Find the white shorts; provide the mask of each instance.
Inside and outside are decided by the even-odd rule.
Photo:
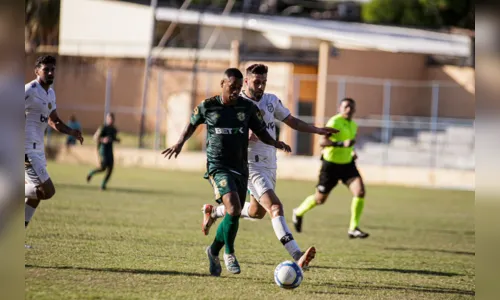
[[[249,193],[257,199],[255,200],[260,200],[262,195],[269,190],[274,190],[276,185],[276,169],[260,168],[250,168],[249,172],[248,187]]]
[[[25,155],[25,183],[30,183],[36,185],[34,186],[39,186],[50,178],[46,168],[47,163],[46,162],[45,153],[29,153]]]

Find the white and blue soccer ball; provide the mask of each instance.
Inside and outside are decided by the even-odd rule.
[[[295,262],[291,261],[284,261],[277,266],[274,273],[274,279],[277,285],[282,288],[287,289],[293,289],[298,287],[301,283],[303,279],[303,275],[302,270],[299,265]]]

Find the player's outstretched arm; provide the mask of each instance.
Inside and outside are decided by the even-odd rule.
[[[320,143],[319,143],[321,147],[340,147],[338,148],[346,147],[350,147],[354,145],[356,141],[355,140],[335,141],[330,140],[328,136],[324,136],[320,138]]]
[[[278,149],[282,150],[288,153],[291,152],[291,147],[285,143],[281,141],[277,141],[270,136],[270,135],[264,127],[263,129],[258,131],[254,132],[257,137],[263,142],[266,144],[273,146]]]
[[[73,129],[66,125],[59,117],[55,109],[49,115],[48,123],[52,128],[61,133],[73,136],[74,137],[82,144],[84,140],[80,131],[76,129]]]
[[[196,106],[191,115],[189,124],[186,126],[177,143],[169,148],[165,149],[162,153],[164,157],[170,159],[175,153],[175,159],[181,151],[184,144],[192,135],[195,131],[197,127],[205,122],[205,101],[203,101],[197,106]]]
[[[184,144],[192,135],[195,131],[198,126],[199,125],[194,125],[190,123],[185,127],[185,128],[181,136],[176,144],[162,151],[162,153],[164,157],[170,159],[173,154],[175,159],[181,151]]]
[[[297,130],[297,131],[316,134],[327,136],[340,132],[337,129],[330,127],[319,128],[313,125],[311,125],[291,115],[290,115],[284,119],[283,122],[293,129]]]

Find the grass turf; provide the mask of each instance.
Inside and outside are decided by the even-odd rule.
[[[208,261],[203,250],[213,239],[215,226],[207,238],[201,232],[201,204],[213,203],[212,189],[200,174],[117,167],[106,192],[98,190],[102,175],[96,175],[90,185],[84,181],[90,166],[64,165],[49,163],[49,171],[58,191],[53,199],[42,203],[27,230],[26,242],[34,247],[25,251],[26,281],[26,299],[259,299],[473,299],[475,295],[475,257],[474,192],[433,190],[368,185],[365,210],[360,227],[373,235],[367,240],[349,240],[346,233],[349,220],[350,195],[344,187],[339,185],[325,204],[310,211],[304,218],[303,233],[294,235],[302,249],[315,244],[318,254],[300,287],[294,290],[282,290],[273,282],[273,271],[278,262],[291,259],[274,234],[269,218],[259,221],[241,220],[236,245],[236,253],[242,268],[242,274],[232,276],[223,268],[222,278],[208,277]],[[280,180],[276,191],[284,204],[286,216],[291,229],[291,210],[314,190],[314,182]]]

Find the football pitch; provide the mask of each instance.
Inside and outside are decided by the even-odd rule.
[[[372,235],[367,240],[348,240],[347,235],[351,198],[346,188],[340,185],[333,191],[325,205],[317,207],[304,217],[303,234],[294,233],[290,211],[314,190],[314,182],[278,180],[277,193],[284,204],[287,221],[302,249],[314,244],[318,252],[300,287],[294,290],[282,290],[274,283],[273,272],[277,263],[291,259],[274,234],[269,217],[259,221],[241,220],[236,245],[236,254],[243,272],[238,275],[229,274],[223,265],[222,277],[209,277],[207,258],[203,249],[213,241],[215,226],[207,237],[201,233],[201,206],[205,203],[214,203],[212,189],[201,173],[189,173],[144,169],[116,167],[107,191],[99,191],[101,175],[96,175],[89,185],[84,180],[90,167],[49,163],[48,169],[57,189],[54,199],[41,203],[26,233],[26,242],[34,248],[25,251],[26,299],[226,299],[473,299],[475,295],[475,253],[474,192],[378,186],[368,186],[364,215],[360,227]]]

